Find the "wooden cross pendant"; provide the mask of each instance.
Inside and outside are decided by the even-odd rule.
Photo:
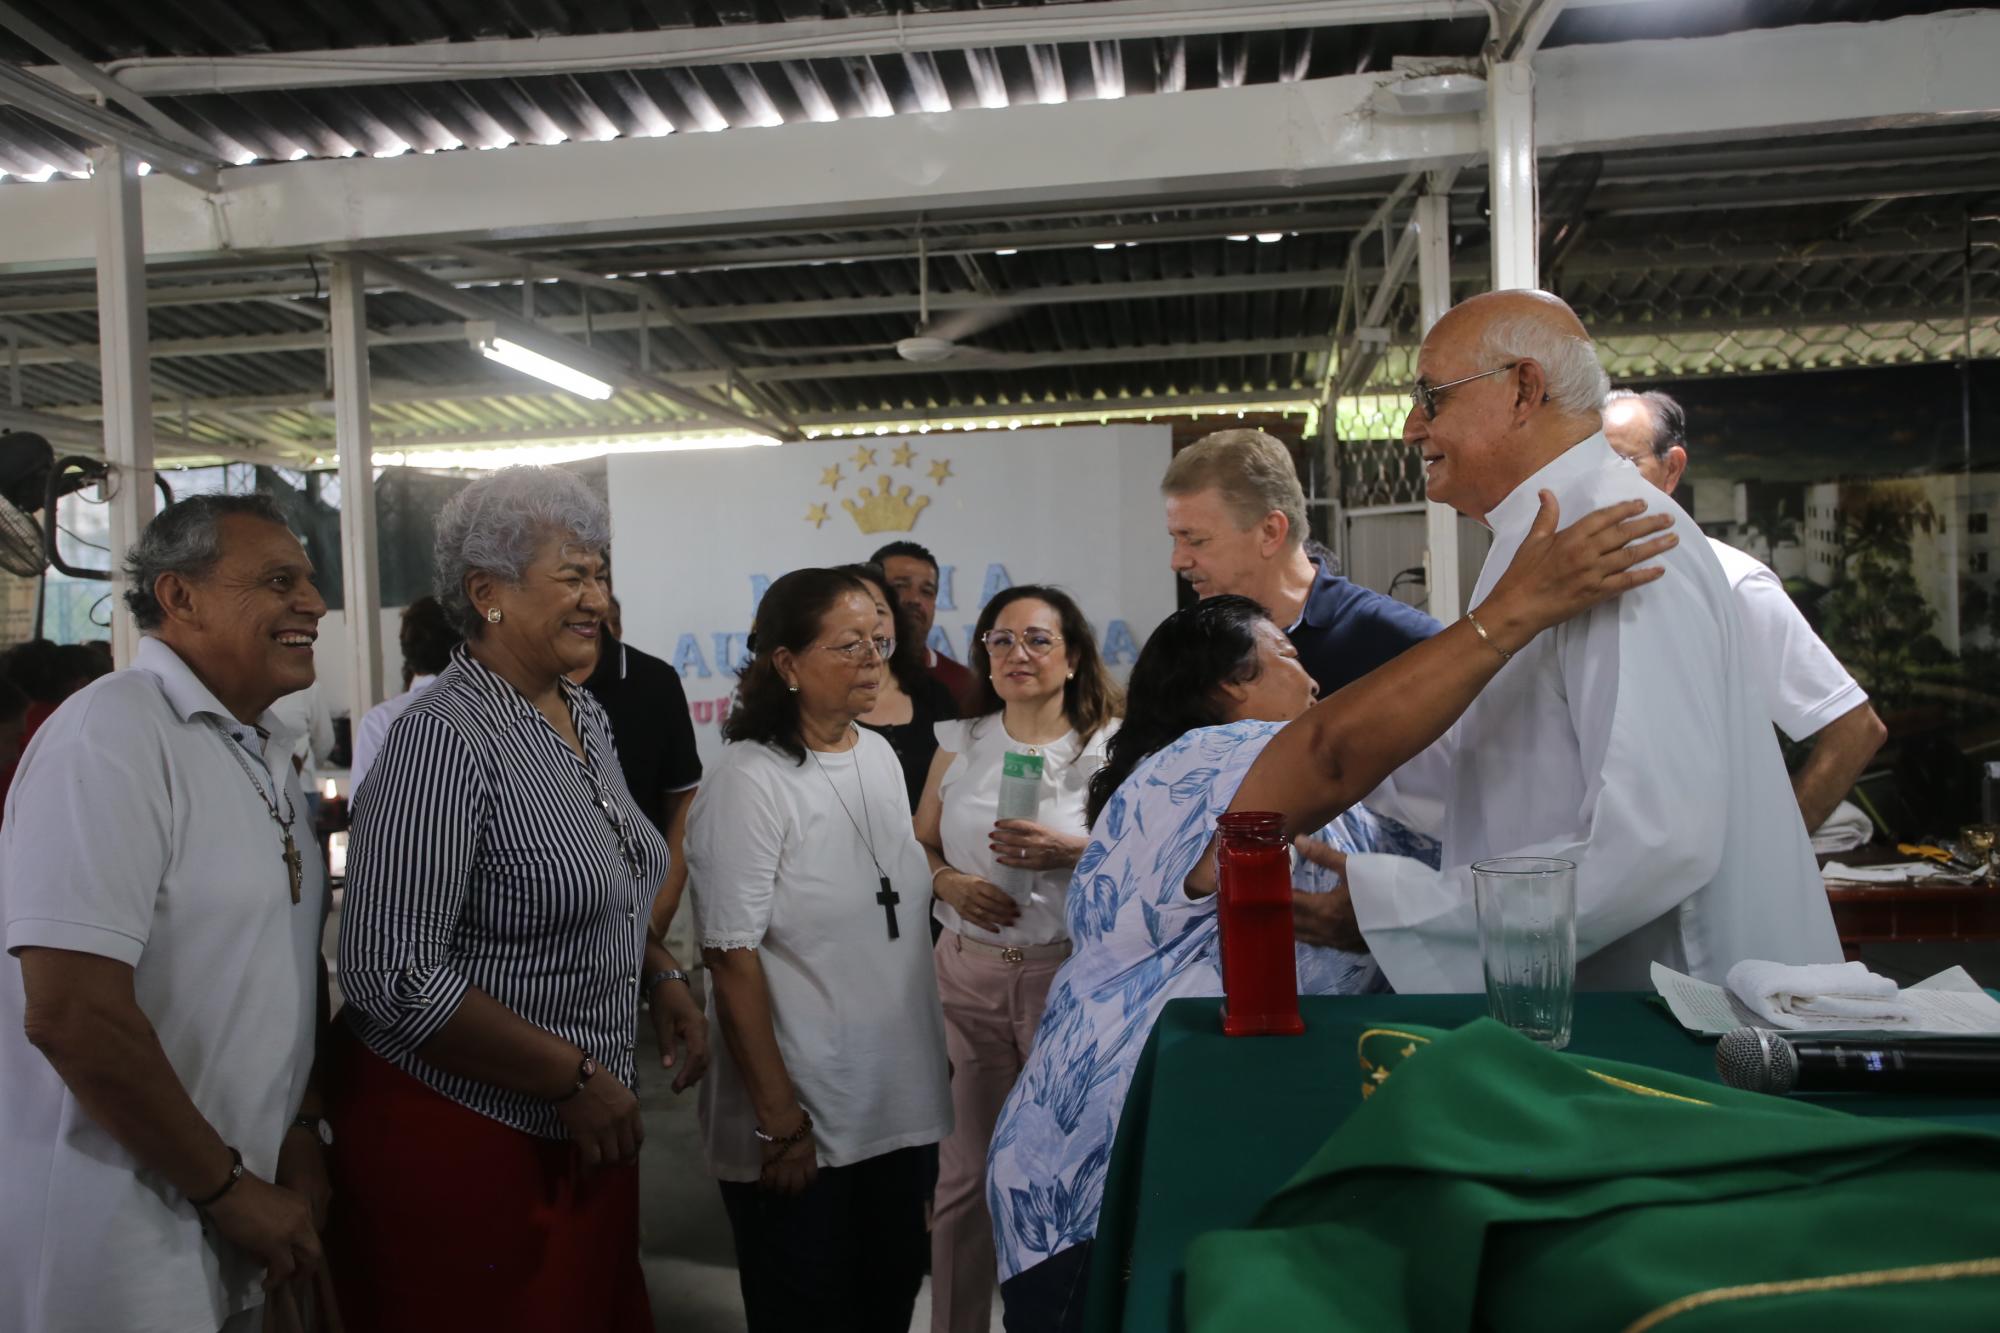
[[[283,859],[288,871],[291,903],[296,904],[301,902],[302,871],[302,857],[289,829],[285,831]]]
[[[892,940],[899,938],[899,929],[895,910],[900,901],[900,897],[894,889],[888,876],[882,876],[879,881],[880,889],[875,900],[884,907],[888,936]]]

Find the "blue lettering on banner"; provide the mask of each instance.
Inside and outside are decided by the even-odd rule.
[[[939,569],[938,590],[935,610],[956,611],[953,587],[953,579],[955,572],[955,565],[944,565]]]
[[[749,576],[752,590],[752,603],[751,612],[753,619],[763,597],[773,581],[771,577],[767,575],[754,573]]]
[[[934,624],[926,641],[927,648],[934,653],[956,660],[960,660],[954,649],[945,627],[940,624]]]
[[[1114,666],[1136,661],[1140,649],[1125,619],[1117,619],[1110,622],[1106,629],[1102,649],[1102,656],[1106,665]]]
[[[1004,566],[998,563],[988,564],[979,602],[979,609],[983,610],[990,601],[1001,592],[1013,585]]]
[[[690,674],[705,679],[713,675],[702,652],[697,636],[692,633],[684,633],[679,636],[671,663],[685,680]]]
[[[749,662],[751,655],[748,648],[748,634],[739,632],[717,632],[712,635],[715,669],[726,674],[739,673]]]

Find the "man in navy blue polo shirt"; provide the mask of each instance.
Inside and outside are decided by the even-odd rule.
[[[1202,597],[1236,593],[1257,600],[1287,632],[1323,698],[1440,630],[1438,623],[1421,611],[1344,579],[1306,549],[1305,497],[1289,453],[1281,442],[1260,430],[1236,429],[1209,434],[1175,456],[1161,484],[1173,547],[1172,568]]]

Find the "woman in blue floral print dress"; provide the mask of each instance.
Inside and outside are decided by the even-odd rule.
[[[1229,595],[1208,599],[1168,617],[1149,639],[1130,678],[1126,720],[1091,791],[1091,837],[1067,893],[1074,952],[1054,981],[1031,1055],[999,1118],[989,1155],[988,1190],[1008,1333],[1062,1333],[1078,1327],[1112,1142],[1138,1057],[1161,1009],[1171,999],[1222,994],[1210,848],[1217,825],[1267,746],[1275,761],[1257,766],[1257,808],[1288,808],[1288,823],[1342,853],[1382,851],[1436,861],[1436,843],[1358,805],[1357,797],[1443,732],[1504,662],[1540,630],[1658,574],[1630,566],[1660,548],[1657,541],[1626,545],[1661,526],[1630,505],[1597,511],[1557,537],[1552,499],[1507,575],[1476,612],[1478,627],[1463,620],[1312,709],[1314,688],[1284,634],[1253,601]],[[1296,963],[1301,994],[1358,993],[1384,985],[1368,954],[1299,944]],[[1317,895],[1339,887],[1338,875],[1300,857],[1293,878],[1298,893]],[[1317,789],[1274,801],[1275,778]]]
[[[1131,676],[1126,747],[1114,737],[1104,792],[1093,789],[1093,836],[1070,887],[1070,926],[1077,950],[1052,987],[1029,1063],[1002,1113],[990,1151],[988,1191],[1003,1282],[1064,1253],[1080,1272],[1095,1228],[1112,1138],[1134,1068],[1157,1014],[1169,999],[1222,994],[1213,899],[1190,899],[1179,887],[1203,851],[1249,765],[1282,725],[1312,704],[1315,686],[1281,631],[1247,598],[1220,595],[1171,616],[1151,637]],[[1299,945],[1296,955],[1301,993],[1354,993],[1379,987],[1381,974],[1367,954]],[[1430,841],[1356,805],[1318,835],[1340,850],[1436,856]],[[1302,893],[1329,889],[1334,878],[1302,859],[1294,883]]]

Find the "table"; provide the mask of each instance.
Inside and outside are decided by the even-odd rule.
[[[1220,1032],[1214,999],[1177,1000],[1167,1004],[1142,1054],[1114,1144],[1093,1258],[1088,1327],[1158,1333],[1184,1328],[1184,1253],[1197,1235],[1249,1224],[1259,1206],[1302,1166],[1361,1101],[1355,1039],[1368,1025],[1456,1027],[1486,1012],[1482,995],[1303,997],[1304,1036],[1226,1039]],[[1597,993],[1577,996],[1572,1051],[1714,1080],[1714,1042],[1686,1034],[1650,995]],[[1816,1099],[1861,1114],[1907,1116],[2000,1132],[2000,1100],[1845,1094]]]

